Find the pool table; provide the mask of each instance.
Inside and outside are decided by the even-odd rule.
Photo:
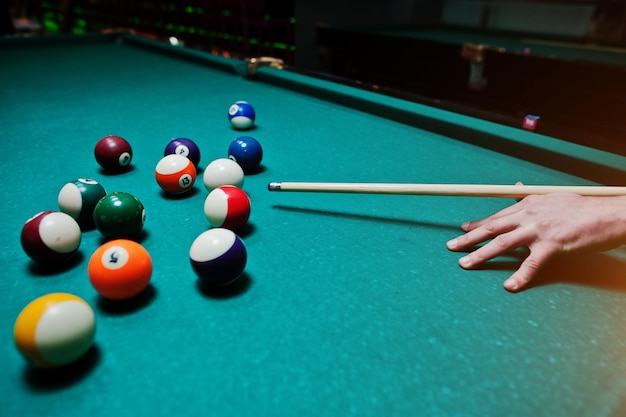
[[[621,110],[626,106],[626,51],[625,47],[605,46],[578,39],[554,39],[519,33],[471,29],[453,26],[405,26],[339,25],[317,27],[317,42],[323,70],[332,74],[421,96],[434,105],[517,127],[522,127],[524,117],[529,114],[541,117],[534,131],[552,136],[556,136],[586,145],[626,155],[624,140],[626,133]]]
[[[481,218],[513,202],[505,198],[267,192],[268,182],[288,181],[450,183],[575,185],[622,184],[626,181],[626,158],[535,133],[324,80],[289,68],[261,66],[251,75],[248,63],[126,34],[78,36],[0,40],[0,122],[3,134],[1,195],[4,199],[0,243],[5,261],[0,288],[0,408],[6,416],[212,415],[217,416],[579,416],[617,416],[626,413],[626,252],[621,250],[559,258],[548,265],[526,290],[512,295],[501,284],[520,265],[520,252],[497,258],[479,270],[465,271],[456,264],[460,254],[447,251],[445,242],[459,234],[462,221]],[[108,192],[125,191],[138,197],[146,208],[146,224],[137,239],[152,256],[153,272],[150,286],[134,299],[116,302],[100,297],[88,282],[87,265],[92,253],[106,241],[97,230],[84,229],[78,255],[54,269],[31,262],[19,244],[23,223],[38,211],[58,209],[57,194],[65,183],[79,177],[97,179]],[[229,142],[243,134],[258,138],[265,151],[260,171],[246,176],[243,187],[252,201],[251,221],[240,234],[249,254],[244,274],[230,286],[209,290],[199,284],[189,260],[189,248],[195,237],[210,227],[202,209],[207,192],[199,179],[190,192],[174,197],[164,195],[155,181],[154,168],[171,137],[189,137],[201,147],[200,167],[226,155]],[[16,317],[30,300],[50,292],[69,292],[86,300],[95,311],[97,326],[94,346],[77,362],[55,371],[28,366],[15,347],[12,334]],[[111,133],[127,138],[135,152],[130,171],[112,175],[99,169],[93,153],[96,140]],[[252,131],[233,131],[226,113],[235,100],[249,100],[258,116]]]

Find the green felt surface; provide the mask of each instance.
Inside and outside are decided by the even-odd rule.
[[[568,60],[575,60],[614,65],[626,65],[626,50],[622,48],[553,40],[546,40],[539,38],[527,37],[493,33],[482,33],[459,29],[440,29],[388,28],[356,28],[367,32],[378,33],[388,36],[456,44],[472,43],[485,45],[495,49],[500,49],[509,53],[522,54],[528,49],[530,54],[538,56]]]
[[[575,159],[623,172],[623,159],[526,132],[276,70],[262,70],[258,82],[237,75],[239,63],[142,42],[114,42],[106,37],[71,43],[3,42],[0,46],[0,123],[4,146],[2,154],[3,231],[0,241],[5,260],[0,287],[0,409],[3,415],[92,416],[118,415],[329,416],[482,416],[575,415],[618,416],[625,411],[626,369],[626,268],[621,251],[565,259],[552,263],[526,292],[508,294],[501,285],[518,263],[516,256],[499,258],[481,270],[465,271],[456,266],[459,255],[446,251],[445,242],[458,234],[461,221],[482,217],[512,202],[501,199],[268,193],[269,181],[437,182],[565,184],[588,184],[592,181],[570,174],[570,150]],[[225,155],[229,142],[238,135],[227,123],[227,108],[241,98],[254,104],[257,114],[257,127],[248,132],[264,145],[263,170],[244,179],[253,207],[249,226],[242,235],[250,256],[245,274],[236,284],[217,294],[199,290],[187,253],[194,238],[209,227],[201,209],[207,192],[199,182],[191,193],[180,198],[165,198],[154,180],[153,169],[171,137],[191,137],[201,146],[201,166]],[[85,268],[92,252],[104,241],[97,231],[85,231],[77,259],[54,272],[34,265],[20,248],[19,235],[25,219],[42,210],[57,208],[56,195],[64,183],[79,177],[97,178],[108,191],[129,191],[146,206],[147,220],[141,242],[153,257],[154,271],[151,288],[133,302],[117,303],[103,301],[89,284]],[[97,319],[96,345],[87,356],[64,372],[42,372],[29,368],[13,346],[12,325],[19,312],[32,298],[59,290],[79,295],[93,306]],[[92,157],[95,142],[107,133],[125,136],[134,147],[133,170],[120,175],[106,175]],[[528,160],[542,149],[550,155],[551,169]],[[495,151],[497,140],[513,151]]]

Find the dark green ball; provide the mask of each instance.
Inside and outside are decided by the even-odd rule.
[[[94,222],[97,229],[107,238],[129,238],[135,236],[142,230],[145,220],[145,210],[143,204],[134,196],[125,192],[113,192],[101,198],[98,202],[94,210]]]
[[[71,182],[68,182],[60,191],[58,197],[58,202],[60,210],[68,214],[74,218],[83,229],[92,229],[94,226],[94,209],[100,199],[107,194],[103,186],[95,180],[86,178],[79,178]]]

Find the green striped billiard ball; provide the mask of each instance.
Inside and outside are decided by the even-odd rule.
[[[64,185],[58,195],[58,204],[61,211],[68,214],[74,218],[83,229],[93,229],[94,225],[94,210],[99,200],[107,194],[103,186],[95,180],[86,178],[79,178]]]
[[[106,238],[130,238],[137,235],[142,229],[145,221],[145,210],[143,204],[134,196],[125,192],[113,192],[101,198],[98,202],[93,212],[95,226]]]

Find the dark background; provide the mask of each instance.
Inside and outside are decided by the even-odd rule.
[[[286,0],[138,1],[110,0],[34,0],[11,1],[1,0],[10,8],[14,19],[27,18],[36,26],[18,26],[18,31],[30,31],[34,28],[47,33],[81,33],[126,28],[164,38],[176,36],[188,45],[206,49],[225,50],[236,55],[254,53],[282,56],[299,67],[314,68],[319,66],[316,49],[316,28],[325,25],[371,24],[376,25],[452,25],[484,30],[522,32],[547,38],[563,38],[622,46],[626,46],[626,3],[618,0],[360,0]]]
[[[359,27],[441,28],[499,36],[530,37],[543,41],[555,41],[582,48],[611,49],[617,54],[626,54],[626,2],[613,0],[298,0],[131,1],[119,0],[0,1],[11,17],[4,19],[4,31],[19,36],[37,34],[80,34],[128,30],[157,39],[236,58],[267,56],[283,59],[291,68],[342,82],[520,128],[525,115],[539,112],[540,119],[535,132],[626,155],[626,130],[621,116],[626,104],[626,68],[620,65],[610,65],[560,59],[525,58],[509,53],[491,55],[487,64],[490,88],[480,93],[467,88],[470,63],[459,59],[460,44],[447,51],[437,44],[416,44],[402,39],[398,42],[374,35],[363,37],[342,28]],[[456,78],[435,80],[432,74],[454,72]],[[530,82],[536,85],[531,93],[524,86]],[[428,66],[430,74],[419,73]],[[531,71],[535,79],[526,79]]]

